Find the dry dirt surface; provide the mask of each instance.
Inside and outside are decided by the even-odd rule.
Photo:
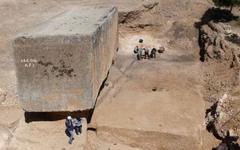
[[[201,93],[201,75],[200,62],[194,61],[192,53],[170,47],[171,46],[165,46],[167,50],[162,54],[157,56],[157,59],[151,60],[145,60],[137,61],[134,56],[130,57],[129,64],[123,64],[117,61],[115,67],[117,68],[111,70],[109,76],[114,76],[118,73],[121,74],[119,78],[107,81],[107,84],[112,85],[112,87],[108,94],[102,99],[104,99],[96,108],[93,116],[96,122],[97,131],[97,135],[103,139],[110,142],[118,142],[145,149],[174,149],[176,146],[179,149],[201,149],[202,143],[202,132],[205,130],[203,125],[204,121],[204,102]],[[164,41],[155,40],[142,34],[138,35],[131,34],[124,37],[122,41],[123,44],[119,51],[119,58],[131,55],[132,50],[137,42],[136,37],[142,37],[149,45],[155,45],[164,44]],[[125,47],[124,43],[129,44],[133,43],[131,48]]]
[[[194,25],[212,5],[208,0],[132,0],[43,0],[39,1],[35,0],[0,0],[0,6],[0,84],[0,149],[18,150],[33,149],[59,149],[116,150],[173,150],[177,149],[188,150],[197,149],[201,150],[210,149],[220,143],[213,136],[206,131],[205,122],[205,112],[208,107],[204,98],[205,81],[204,66],[199,60],[198,30]],[[104,87],[99,96],[92,118],[91,123],[85,129],[85,133],[75,139],[73,145],[68,145],[66,136],[64,132],[64,120],[50,121],[43,120],[26,123],[24,119],[24,113],[19,106],[16,91],[16,83],[14,63],[12,55],[11,41],[16,34],[28,28],[50,19],[71,6],[87,6],[85,5],[96,6],[114,5],[118,7],[119,13],[119,48],[114,65],[111,67],[110,72]],[[136,61],[136,57],[133,53],[133,49],[140,38],[144,38],[144,43],[151,47],[165,46],[166,50],[162,55],[158,54],[156,59]]]

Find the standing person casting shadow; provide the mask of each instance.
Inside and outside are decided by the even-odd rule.
[[[143,39],[139,39],[138,44],[135,49],[135,50],[137,53],[137,60],[141,60],[144,56],[145,55],[145,51],[143,43]]]
[[[149,59],[150,58],[149,49],[147,46],[145,49],[145,54],[144,55],[145,59]]]
[[[140,51],[138,46],[137,45],[134,49],[134,54],[137,54],[137,60],[140,60]]]
[[[73,121],[71,116],[68,116],[65,122],[66,128],[65,132],[69,138],[68,143],[71,144],[72,144],[72,143],[74,139],[74,126]]]

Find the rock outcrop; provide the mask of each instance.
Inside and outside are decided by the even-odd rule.
[[[240,67],[239,63],[240,54],[240,50],[238,46],[229,38],[236,34],[232,30],[230,25],[226,23],[210,21],[205,24],[200,27],[199,39],[200,53],[200,59],[207,64],[207,68],[205,69],[206,75],[205,82],[206,80],[206,87],[205,100],[212,102],[216,102],[224,92],[230,92],[233,87],[234,86],[239,84],[239,73]]]
[[[228,111],[230,102],[230,97],[227,96],[227,94],[224,94],[222,98],[217,102],[215,103],[207,114],[207,125],[208,129],[212,132],[219,138],[224,139],[227,134],[227,129],[224,129],[224,125],[226,121],[228,121],[230,115]]]
[[[204,99],[213,105],[207,110],[206,117],[206,124],[207,128],[217,139],[221,140],[226,143],[237,144],[235,143],[240,135],[240,125],[239,120],[240,120],[239,97],[239,82],[240,84],[239,76],[240,66],[239,62],[240,56],[240,50],[237,44],[238,41],[236,30],[232,30],[230,25],[220,21],[210,21],[204,24],[200,28],[199,37],[199,41],[201,60],[205,62],[205,67],[203,71],[205,74],[205,88]]]
[[[232,58],[232,51],[233,51],[229,45],[228,45],[226,39],[225,41],[225,37],[231,34],[231,27],[222,23],[215,23],[211,21],[207,24],[202,26],[202,27],[200,30],[200,45],[202,52],[202,59],[206,60],[216,58],[214,59],[223,60],[228,60]]]
[[[110,67],[118,45],[118,16],[117,9],[113,7],[101,7],[97,8],[84,7],[70,10],[36,27],[25,33],[18,35],[14,41],[15,59],[17,69],[18,89],[19,96],[22,106],[25,111],[36,112],[67,111],[73,111],[91,109],[94,107],[97,96],[102,83],[107,76]]]
[[[240,38],[237,34],[232,32],[231,27],[230,25],[219,22],[220,23],[215,23],[211,21],[204,25],[200,28],[200,33],[199,42],[201,50],[201,56],[203,61],[206,60],[212,59],[220,61],[227,61],[231,63],[231,67],[237,67],[239,68],[240,49],[233,45],[234,41],[236,44]]]
[[[218,139],[225,140],[230,137],[232,137],[234,138],[240,135],[238,127],[239,127],[239,121],[238,121],[240,117],[239,112],[240,111],[236,105],[236,101],[238,101],[239,100],[226,94],[224,94],[209,110],[209,111],[207,114],[207,126],[208,130],[212,132]]]

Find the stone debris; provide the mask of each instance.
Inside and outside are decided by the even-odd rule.
[[[216,103],[212,106],[207,114],[207,120],[206,122],[208,130],[212,132],[217,138],[222,140],[226,138],[228,136],[233,137],[237,136],[235,129],[234,128],[233,130],[234,126],[231,126],[230,122],[232,122],[238,114],[239,113],[238,111],[233,109],[232,107],[233,103],[233,98],[225,93]]]
[[[213,59],[221,61],[233,61],[234,64],[236,60],[237,65],[239,63],[238,59],[234,59],[235,57],[239,57],[240,55],[239,56],[240,50],[235,47],[231,45],[233,44],[229,44],[229,41],[232,42],[236,41],[236,38],[231,38],[232,36],[236,34],[232,32],[231,27],[230,25],[222,23],[215,23],[211,20],[210,22],[204,25],[200,28],[200,45],[202,52],[202,56],[204,60]]]
[[[159,2],[150,0],[151,1],[147,0],[149,1],[145,1],[143,4],[143,7],[149,10],[152,9],[159,4]]]
[[[227,119],[228,118],[226,113],[224,111],[225,107],[228,102],[228,98],[227,94],[224,94],[222,98],[218,99],[220,100],[214,104],[209,112],[208,112],[207,116],[206,120],[207,118],[206,125],[207,123],[207,128],[217,136],[223,139],[225,135],[225,134],[222,128],[221,128],[223,124]]]

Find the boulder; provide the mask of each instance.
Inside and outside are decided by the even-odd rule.
[[[146,1],[143,3],[143,7],[149,10],[152,9],[160,3],[152,0],[150,1]]]
[[[230,137],[236,137],[240,135],[238,134],[234,131],[238,129],[236,127],[239,125],[234,121],[237,121],[239,117],[239,112],[238,107],[234,108],[232,106],[234,105],[234,101],[237,99],[234,100],[232,96],[225,94],[210,108],[210,110],[207,114],[206,122],[207,124],[208,130],[212,132],[217,138],[222,140],[227,138]]]
[[[23,110],[30,112],[73,111],[93,109],[100,88],[108,73],[118,46],[118,13],[116,7],[84,7],[80,8],[73,8],[25,32],[18,35],[15,39],[13,43],[15,60],[17,72],[18,88],[18,93]]]

